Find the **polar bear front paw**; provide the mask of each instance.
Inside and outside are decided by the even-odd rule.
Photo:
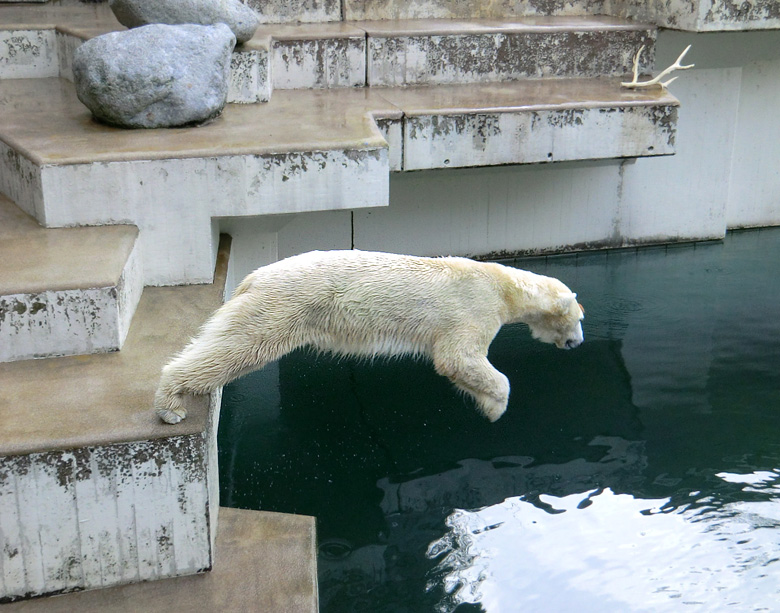
[[[184,408],[172,409],[161,409],[156,410],[157,415],[165,422],[169,424],[176,424],[180,422],[186,418],[187,412]]]

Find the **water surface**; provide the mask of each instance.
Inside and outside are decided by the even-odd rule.
[[[519,267],[560,278],[577,292],[586,309],[584,345],[571,352],[533,342],[525,325],[505,326],[491,347],[489,358],[513,385],[507,414],[490,425],[426,362],[408,360],[354,361],[299,351],[226,387],[219,435],[222,505],[315,515],[318,521],[320,598],[322,612],[488,612],[780,611],[780,255],[780,229],[733,232],[722,242],[518,260]]]

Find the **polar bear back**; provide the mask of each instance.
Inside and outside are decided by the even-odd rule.
[[[236,291],[235,298],[245,303],[244,311],[256,313],[253,324],[261,334],[269,334],[269,326],[276,332],[290,335],[318,349],[343,354],[368,355],[430,354],[436,339],[454,329],[473,328],[476,322],[486,346],[505,320],[506,310],[505,292],[508,281],[502,266],[459,258],[430,258],[352,250],[305,253],[261,268],[249,275]]]

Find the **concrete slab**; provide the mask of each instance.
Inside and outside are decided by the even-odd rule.
[[[210,314],[221,305],[230,242],[222,241],[214,284],[169,288],[148,288],[144,291],[122,351],[101,355],[75,356],[0,364],[0,457],[70,449],[201,433],[205,431],[208,414],[208,402],[194,402],[188,419],[176,426],[164,425],[153,412],[153,399],[162,366],[177,351],[181,349]]]
[[[357,87],[365,85],[366,77],[366,35],[363,30],[345,22],[332,23],[260,26],[254,36],[271,38],[273,87],[277,89],[301,89],[312,88]]]
[[[4,120],[0,130],[0,139],[38,165],[191,158],[342,149],[359,149],[383,147],[385,143],[369,114],[378,110],[396,110],[383,99],[364,89],[328,92],[308,91],[280,93],[268,105],[227,105],[222,115],[206,125],[196,128],[129,130],[103,125],[93,120],[89,111],[78,101],[72,84],[62,79],[11,79],[0,82],[0,109]]]
[[[45,229],[7,198],[0,194],[0,295],[10,293],[34,293],[48,290],[69,289],[84,289],[116,285],[134,245],[138,232],[134,226],[124,225],[59,229]]]
[[[371,86],[401,86],[512,81],[531,78],[619,76],[630,73],[635,52],[644,44],[648,62],[640,67],[643,72],[651,71],[654,54],[655,28],[611,18],[589,17],[519,17],[513,20],[420,20],[381,22],[357,22],[368,34],[367,82]]]
[[[221,393],[190,399],[190,423],[183,427],[165,427],[153,412],[153,399],[162,365],[189,340],[206,318],[222,303],[229,253],[230,237],[223,238],[212,285],[162,289],[152,288],[145,290],[122,351],[109,354],[30,360],[0,364],[0,570],[0,601],[191,574],[211,568],[218,502],[218,474],[216,460],[216,432]]]
[[[736,2],[732,0],[667,0],[661,3],[642,0],[607,0],[606,7],[609,13],[635,19],[648,20],[662,27],[673,29],[700,32],[765,30],[780,28],[780,4],[774,0],[751,0],[747,2]]]
[[[337,0],[296,0],[292,2],[288,0],[246,0],[246,4],[251,7],[258,13],[261,23],[314,23],[337,22],[341,20],[341,2]]]
[[[71,24],[86,27],[99,26],[106,23],[115,23],[118,28],[122,27],[116,20],[107,3],[79,3],[70,4],[50,3],[36,5],[18,4],[0,5],[0,30],[5,29],[11,26],[22,29],[53,29],[57,26]]]
[[[85,228],[45,229],[8,199],[0,194],[0,339],[0,362],[55,356],[114,351],[121,347],[143,288],[143,274],[137,242],[138,232],[136,226],[124,225]]]
[[[0,6],[0,77],[4,79],[61,77],[73,81],[72,60],[75,49],[86,40],[111,32],[126,30],[116,19],[107,3],[91,4],[76,4],[33,6]],[[227,102],[249,103],[266,102],[271,96],[270,65],[270,38],[261,34],[236,47],[231,58],[230,81]]]
[[[673,154],[678,101],[661,87],[652,91],[638,92],[622,89],[613,81],[605,79],[544,79],[546,80],[488,85],[377,89],[381,94],[404,111],[403,144],[403,169],[409,170],[643,156]]]
[[[603,13],[604,0],[546,0],[542,3],[535,0],[494,0],[490,2],[479,0],[344,0],[344,17],[349,20],[360,20],[373,19],[377,20],[442,18],[447,19],[513,17],[517,15],[532,15],[536,14],[551,15],[594,15]]]
[[[317,591],[315,525],[312,517],[257,511],[220,508],[213,570],[203,574],[13,603],[1,607],[6,613],[71,613],[75,611],[109,613],[190,613],[195,611],[206,613],[241,613],[253,611],[273,613],[314,613],[318,610]]]

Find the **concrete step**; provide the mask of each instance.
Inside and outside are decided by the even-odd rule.
[[[94,4],[49,4],[34,6],[0,6],[0,78],[9,79],[61,77],[72,81],[72,60],[74,51],[86,40],[106,33],[125,29],[115,18],[107,3]],[[270,38],[259,35],[246,43],[236,47],[232,55],[228,102],[254,103],[267,101],[271,96],[270,65]]]
[[[267,102],[273,89],[290,89],[490,82],[547,77],[619,76],[630,73],[633,56],[641,45],[646,45],[642,67],[645,72],[653,68],[655,27],[607,17],[531,17],[503,19],[377,21],[261,26],[251,41],[237,47],[233,55],[229,102]],[[72,53],[86,39],[123,28],[105,6],[84,16],[79,12],[71,12],[67,6],[58,11],[0,7],[0,34],[7,47],[0,46],[0,76],[7,78],[40,78],[58,76],[72,80]]]
[[[246,0],[260,15],[263,23],[317,23],[341,21],[432,19],[513,19],[520,15],[531,16],[562,16],[607,15],[635,19],[662,27],[699,32],[710,31],[739,31],[765,29],[777,29],[780,25],[780,16],[776,0],[755,0],[740,3],[733,0],[690,0],[686,2],[648,2],[644,0],[509,0],[485,2],[481,0],[342,0],[300,0],[292,3],[286,0]]]
[[[515,18],[519,15],[594,15],[605,14],[604,8],[606,4],[604,0],[547,0],[543,3],[536,0],[504,0],[488,2],[481,0],[344,0],[344,18],[348,20],[438,19],[503,18]]]
[[[258,40],[271,40],[271,78],[273,90],[346,87],[361,87],[366,85],[366,31],[347,22],[332,23],[260,26],[251,42]]]
[[[46,357],[107,352],[120,349],[126,337],[132,317],[143,290],[143,270],[137,243],[138,229],[130,225],[61,229],[45,229],[7,198],[0,194],[0,340],[0,362]]]
[[[698,32],[767,30],[780,28],[780,9],[776,0],[752,0],[748,2],[736,2],[732,0],[692,0],[682,3],[665,3],[647,2],[643,0],[609,0],[607,4],[610,14],[649,22],[661,27]]]
[[[212,218],[386,206],[389,201],[389,171],[662,155],[673,154],[678,101],[664,90],[636,91],[621,89],[615,79],[550,79],[505,83],[409,88],[378,88],[278,91],[267,105],[228,105],[220,118],[198,129],[124,131],[97,124],[75,97],[71,83],[58,79],[0,81],[0,110],[6,119],[0,130],[0,190],[47,226],[131,223],[139,226],[146,286],[210,282],[216,247]]]
[[[417,20],[355,23],[368,33],[367,83],[371,86],[395,86],[513,81],[534,78],[622,76],[631,72],[633,57],[643,44],[647,53],[647,64],[641,66],[643,73],[652,69],[654,55],[655,27],[607,17],[519,17],[512,20]]]
[[[228,105],[221,117],[197,129],[122,130],[93,122],[88,110],[77,100],[72,83],[61,79],[0,80],[0,111],[4,119],[0,128],[0,190],[47,227],[133,223],[139,227],[144,263],[144,285],[172,285],[211,282],[217,243],[212,218],[384,206],[388,204],[389,178],[388,144],[371,116],[402,117],[399,110],[367,89],[280,91],[268,105]]]
[[[316,560],[316,545],[314,518],[302,516],[257,511],[220,508],[215,548],[214,566],[210,572],[197,575],[18,602],[3,606],[4,613],[139,613],[234,613],[257,612],[280,613],[314,613],[318,610]]]
[[[619,88],[618,82],[606,79],[547,79],[511,83],[409,88],[377,89],[378,93],[403,111],[403,170],[412,170],[664,155],[673,154],[678,102],[667,92],[660,90],[640,93]]]
[[[213,285],[145,289],[122,350],[115,353],[0,363],[0,556],[0,601],[198,573],[211,567],[218,501],[216,436],[220,394],[192,400],[188,420],[174,427],[161,423],[153,411],[153,399],[162,366],[174,352],[182,348],[207,317],[222,303],[229,253],[229,236],[222,241]]]

